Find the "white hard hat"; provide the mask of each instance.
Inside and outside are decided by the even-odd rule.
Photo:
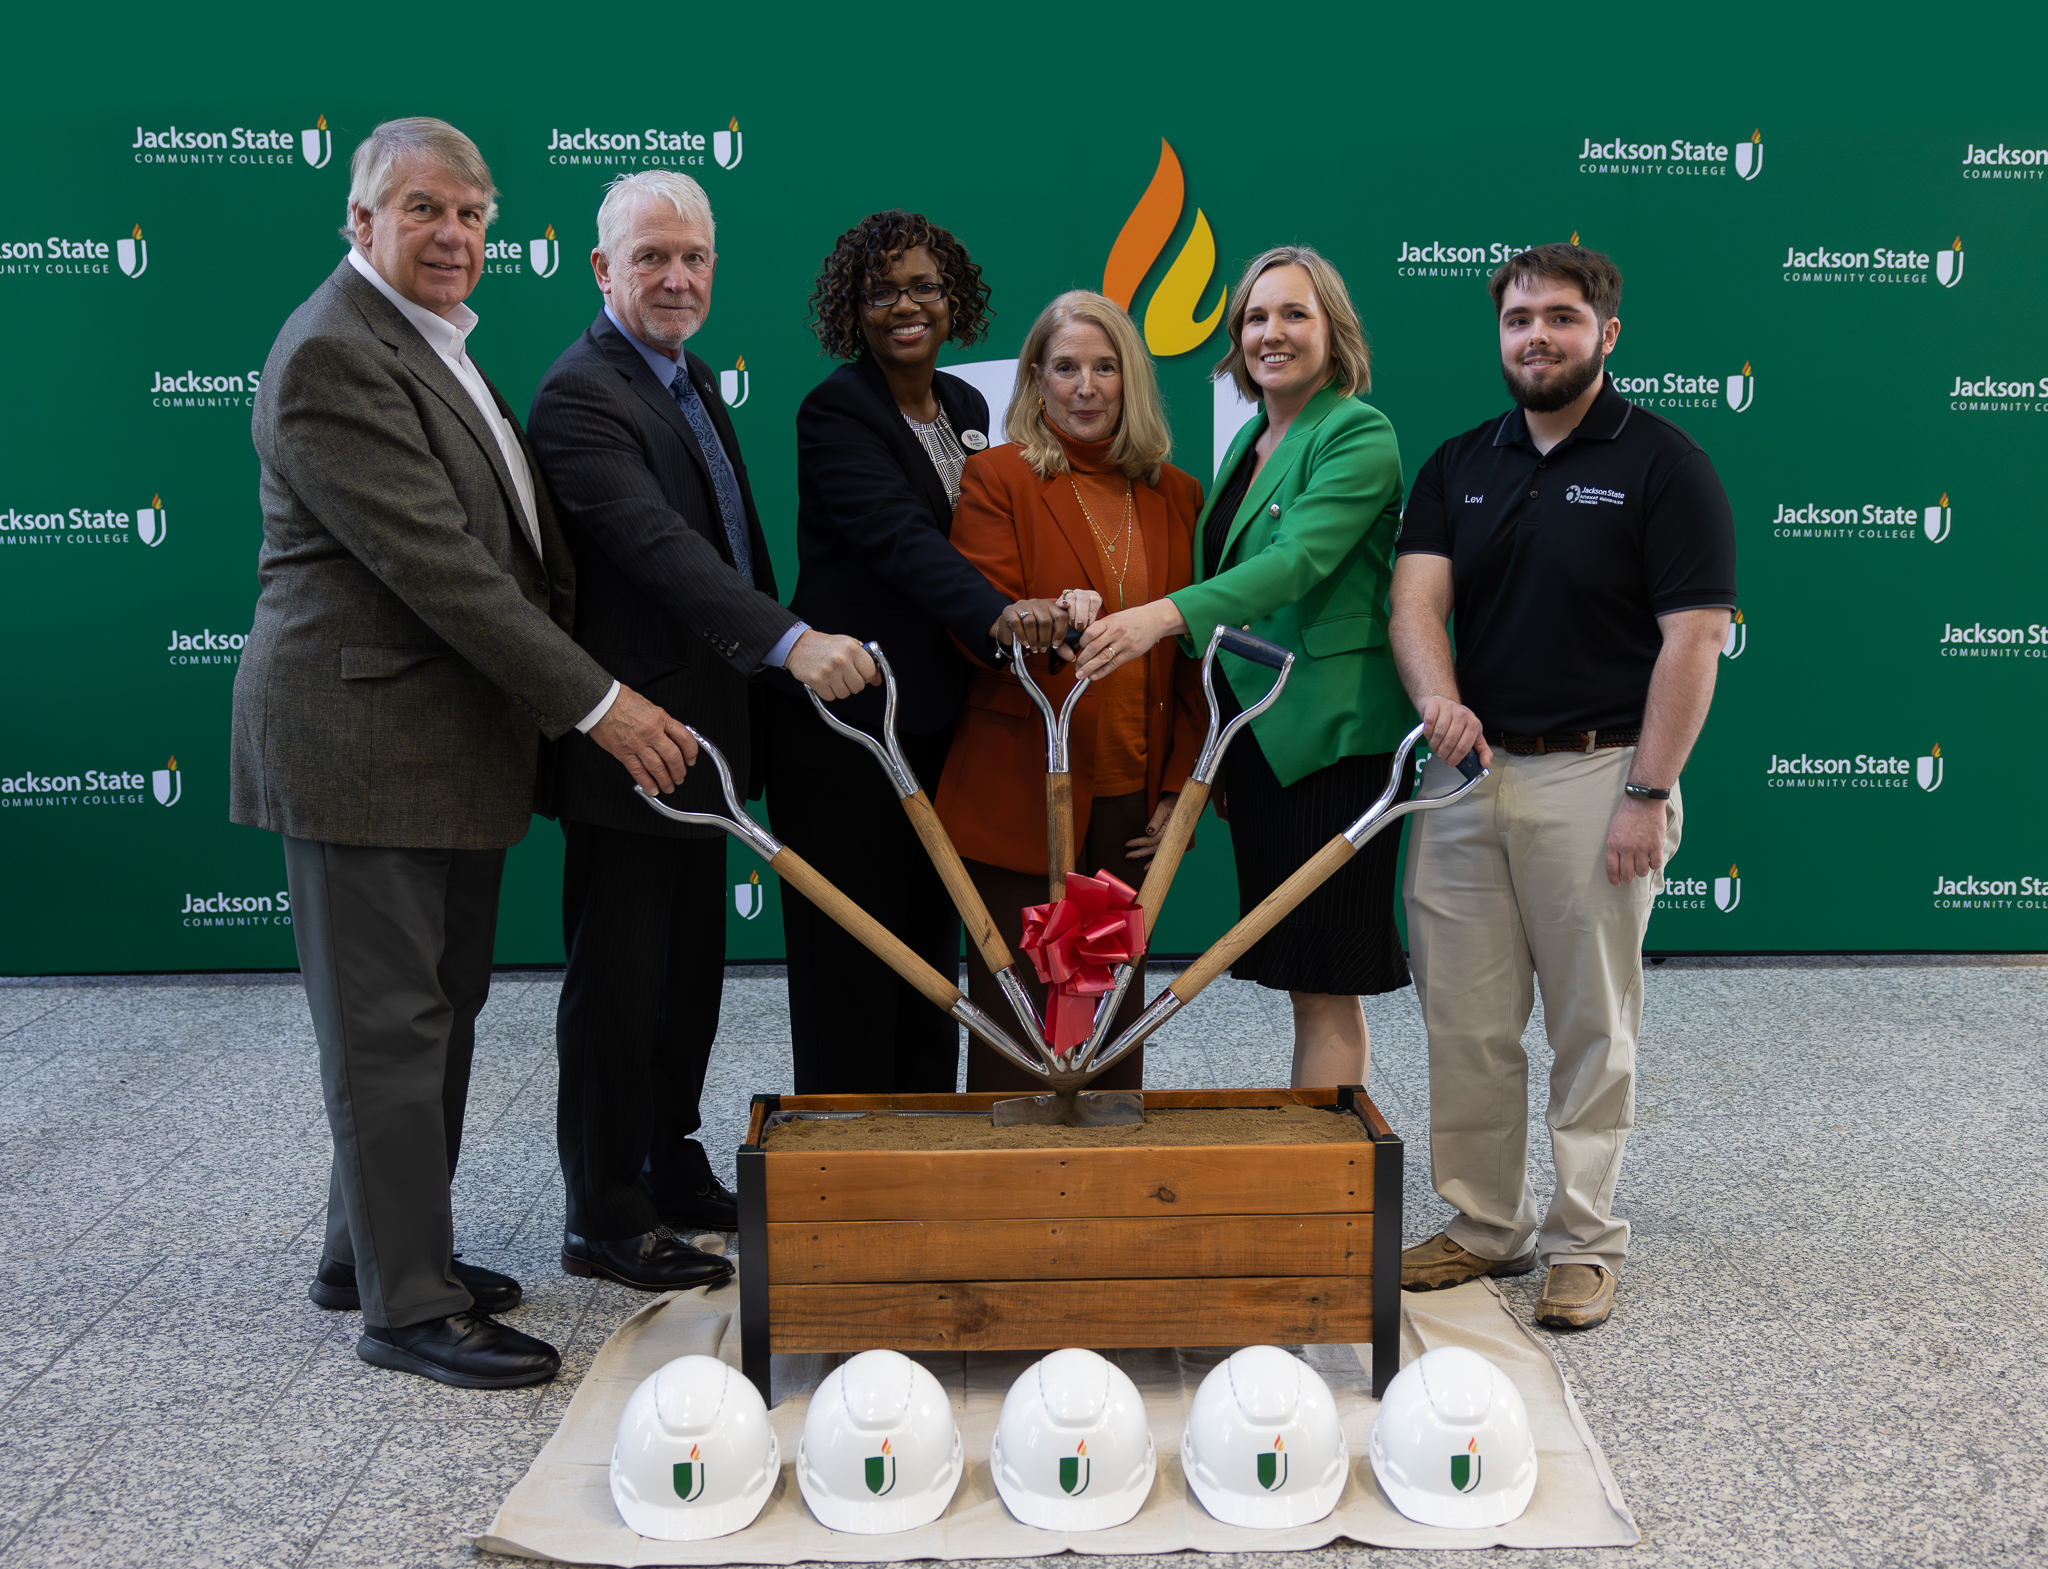
[[[1181,1443],[1183,1469],[1198,1499],[1219,1521],[1247,1527],[1270,1528],[1312,1523],[1331,1513],[1348,1477],[1348,1454],[1332,1392],[1318,1373],[1299,1358],[1273,1346],[1254,1346],[1239,1351],[1212,1370],[1198,1387]]]
[[[1012,1514],[1025,1524],[1052,1530],[1097,1530],[1123,1524],[1135,1516],[1150,1491],[1156,1472],[1156,1457],[1142,1398],[1129,1376],[1094,1351],[1063,1348],[1038,1361],[1013,1383],[1003,1404],[991,1452],[991,1469],[997,1490]]]
[[[724,1536],[749,1526],[759,1514],[780,1475],[781,1456],[763,1399],[752,1383],[718,1358],[690,1354],[670,1362],[638,1384],[623,1410],[610,1465],[610,1493],[626,1525],[643,1537],[674,1541],[692,1541]]]
[[[935,1377],[922,1366],[892,1349],[861,1353],[832,1371],[811,1397],[795,1467],[803,1496],[820,1523],[835,1531],[878,1534],[910,1529],[936,1520],[950,1501],[964,1471],[962,1446],[949,1399]]]
[[[1456,1528],[1489,1528],[1511,1522],[1525,1510],[1536,1484],[1537,1458],[1525,1405],[1513,1382],[1486,1358],[1463,1347],[1441,1347],[1428,1352],[1401,1371],[1388,1387],[1368,1443],[1372,1468],[1390,1501],[1406,1516],[1421,1523]]]

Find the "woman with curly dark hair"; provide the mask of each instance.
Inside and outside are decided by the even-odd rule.
[[[920,214],[894,210],[873,214],[845,233],[823,263],[810,306],[823,352],[846,361],[808,394],[797,415],[799,580],[790,607],[807,622],[881,643],[900,687],[897,725],[906,756],[928,790],[937,788],[968,673],[951,636],[980,649],[996,637],[1045,649],[1066,632],[1066,613],[1042,601],[1009,602],[948,540],[965,458],[991,444],[987,405],[972,385],[936,370],[942,345],[977,343],[986,329],[989,290],[961,242]],[[768,804],[775,831],[943,974],[956,972],[960,926],[950,900],[881,772],[861,749],[826,728],[800,693],[768,693]],[[951,1092],[957,1081],[958,1027],[802,897],[784,888],[783,911],[796,1092]],[[834,706],[841,719],[878,734],[883,694],[873,689]]]

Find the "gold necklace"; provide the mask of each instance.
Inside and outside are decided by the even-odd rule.
[[[1117,569],[1116,553],[1119,543],[1124,541],[1131,530],[1134,510],[1134,489],[1128,477],[1122,518],[1114,541],[1106,539],[1097,525],[1073,476],[1069,470],[1070,485],[1091,531],[1104,553],[1108,565]],[[1129,570],[1131,553],[1127,548],[1116,579],[1119,609],[1125,608],[1124,584]]]

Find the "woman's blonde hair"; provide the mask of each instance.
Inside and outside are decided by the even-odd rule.
[[[1123,391],[1120,421],[1109,451],[1109,460],[1130,479],[1154,486],[1172,445],[1153,365],[1136,326],[1125,310],[1101,294],[1083,289],[1062,293],[1044,308],[1028,333],[1019,355],[1015,388],[1005,421],[1005,433],[1022,448],[1025,461],[1041,479],[1068,471],[1068,461],[1044,409],[1033,368],[1043,363],[1052,338],[1062,328],[1078,322],[1094,325],[1106,335],[1119,362]]]
[[[1370,350],[1364,328],[1339,272],[1317,250],[1304,244],[1273,247],[1251,260],[1232,294],[1225,324],[1230,348],[1212,370],[1212,381],[1230,377],[1246,401],[1261,402],[1264,390],[1253,380],[1243,358],[1242,335],[1251,292],[1261,275],[1279,266],[1296,265],[1305,269],[1328,325],[1330,378],[1326,385],[1334,385],[1347,397],[1370,389]]]

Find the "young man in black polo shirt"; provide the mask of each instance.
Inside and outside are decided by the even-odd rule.
[[[1603,369],[1619,333],[1620,273],[1606,256],[1571,245],[1546,245],[1513,257],[1492,276],[1505,380],[1518,407],[1441,446],[1417,475],[1398,540],[1390,632],[1396,662],[1435,752],[1423,791],[1443,794],[1457,783],[1451,766],[1476,746],[1493,775],[1458,806],[1418,818],[1412,833],[1405,887],[1413,972],[1429,1036],[1433,1183],[1459,1215],[1444,1231],[1403,1253],[1403,1287],[1429,1289],[1549,1267],[1538,1322],[1584,1328],[1607,1319],[1630,1228],[1611,1211],[1633,1107],[1633,1060],[1642,1007],[1641,940],[1683,821],[1677,781],[1706,715],[1735,593],[1735,543],[1729,503],[1707,456],[1681,429],[1620,397]],[[1527,1060],[1520,1043],[1533,1003],[1532,980],[1541,985],[1553,1062],[1548,1103],[1557,1186],[1541,1222],[1527,1179]],[[1445,628],[1455,611],[1456,653]]]

